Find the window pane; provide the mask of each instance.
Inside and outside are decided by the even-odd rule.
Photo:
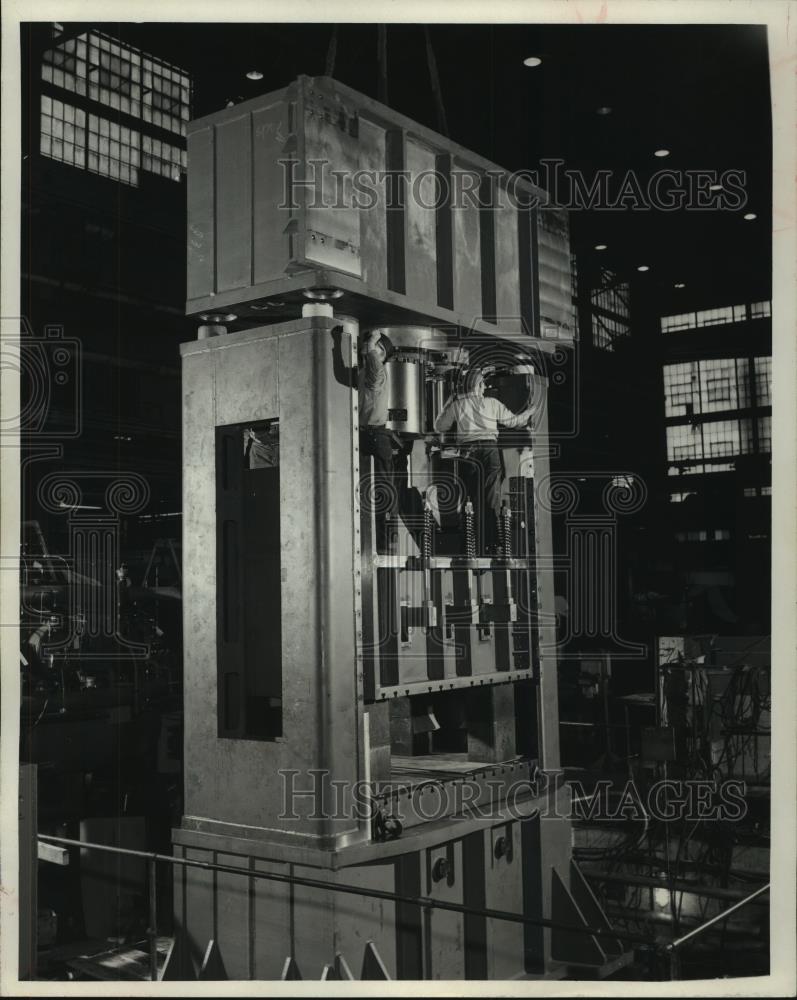
[[[768,301],[761,301],[763,302],[752,303],[750,307],[751,313],[751,318],[755,319],[756,318],[771,317],[771,303]]]
[[[756,402],[758,406],[770,406],[772,403],[771,392],[772,370],[772,361],[771,357],[756,357],[754,360],[754,369]]]
[[[666,430],[667,438],[667,452],[669,461],[703,457],[702,444],[700,428],[688,424],[668,426]]]
[[[686,415],[699,412],[699,397],[698,370],[696,361],[678,364],[665,365],[663,370],[665,403],[665,413],[666,417]]]
[[[661,317],[661,328],[662,332],[669,332],[694,328],[696,325],[696,318],[695,313],[685,313],[676,315]]]
[[[771,416],[766,416],[758,419],[759,453],[771,453],[772,448],[771,435],[771,428],[772,420]]]
[[[750,406],[750,390],[749,363],[747,358],[736,358],[737,380],[737,395],[739,408],[745,408]]]
[[[748,417],[739,421],[740,431],[740,449],[741,453],[746,454],[752,453],[754,450],[753,427],[752,422]]]
[[[736,387],[736,366],[735,359],[711,359],[700,362],[701,413],[735,409],[739,406]]]
[[[703,444],[705,457],[726,456],[739,454],[740,448],[738,421],[734,420],[714,421],[703,423]]]

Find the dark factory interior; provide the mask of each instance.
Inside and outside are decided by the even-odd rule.
[[[548,979],[664,980],[767,975],[769,966],[772,266],[772,120],[766,25],[77,23],[22,24],[22,276],[20,878],[30,906],[20,921],[20,978],[45,980]],[[276,145],[296,163],[320,148],[348,170],[352,148],[410,176],[420,162],[452,174],[465,162],[481,175],[476,210],[387,208],[381,231],[348,228],[351,210],[311,209],[283,229],[267,199]],[[456,453],[443,416],[483,358],[484,404],[513,417],[497,438],[503,489],[496,525],[464,471],[476,438]],[[357,437],[357,369],[369,365],[371,330],[399,400],[388,411],[388,463],[398,485],[397,506],[381,514],[356,483],[382,460]],[[398,782],[405,791],[376,793],[368,820],[304,815],[293,828],[278,803],[292,767],[302,788],[317,767],[344,781]],[[452,802],[463,785],[482,802],[498,776],[500,805],[491,820],[428,817],[410,791],[434,784]],[[485,208],[488,163],[547,193],[554,208]],[[510,783],[535,782],[535,767],[548,783],[528,801],[571,803],[566,817],[507,813]],[[475,503],[441,500],[449,468]],[[667,782],[689,792],[663,814],[656,793]],[[467,256],[469,224],[476,225],[476,263]]]

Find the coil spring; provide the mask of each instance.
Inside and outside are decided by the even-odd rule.
[[[431,506],[428,500],[424,497],[423,520],[422,554],[425,561],[429,559],[431,555],[431,540],[433,527]]]
[[[468,499],[465,505],[465,526],[466,548],[466,554],[468,558],[475,558],[475,552],[474,517],[474,510],[472,502]]]
[[[511,525],[512,513],[510,508],[504,502],[502,505],[499,522],[499,532],[501,551],[504,556],[509,556],[511,553]]]

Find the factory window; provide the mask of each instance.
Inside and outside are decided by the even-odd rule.
[[[89,114],[88,149],[87,167],[90,171],[134,186],[138,186],[138,172],[140,164],[140,133],[112,121]]]
[[[739,423],[735,420],[715,421],[707,422],[702,425],[704,457],[722,457],[739,454],[740,450]]]
[[[669,417],[700,412],[699,399],[698,369],[697,361],[679,364],[665,365],[663,370],[665,399],[665,415]]]
[[[122,112],[136,117],[140,116],[141,87],[140,82],[140,58],[135,51],[125,46],[121,46],[105,36],[94,33],[89,36],[89,72],[88,97]]]
[[[277,419],[253,424],[218,427],[216,431],[217,602],[218,737],[265,740],[282,736],[281,562],[280,519],[279,425]]]
[[[687,476],[708,473],[727,472],[735,470],[735,462],[710,462],[712,463],[686,464],[680,463],[676,465],[669,465],[668,470],[668,476]]]
[[[669,332],[690,329],[696,327],[696,321],[695,312],[690,313],[680,314],[662,317],[660,322],[662,332]]]
[[[760,496],[771,496],[772,492],[771,486],[762,486],[760,492]]]
[[[59,45],[45,52],[43,58],[41,70],[42,80],[69,91],[84,95],[86,94],[87,56],[86,35],[77,38],[67,39]]]
[[[670,417],[742,409],[751,406],[750,364],[748,358],[709,359],[665,365],[663,369],[665,404],[665,416]],[[756,406],[771,406],[771,357],[754,358]]]
[[[754,357],[754,370],[756,402],[758,406],[770,406],[772,402],[771,395],[772,369],[772,357]]]
[[[176,181],[180,180],[181,174],[187,166],[187,151],[144,134],[142,138],[142,165],[144,169]]]
[[[771,426],[772,420],[771,416],[766,416],[758,418],[758,440],[760,453],[767,453],[771,452],[772,445],[771,436]]]
[[[687,424],[673,425],[667,428],[667,441],[668,459],[673,460],[679,460],[693,458],[702,458],[702,441],[699,427]]]
[[[601,270],[600,286],[590,291],[590,302],[592,318],[592,341],[594,346],[610,351],[615,350],[615,341],[630,335],[630,305],[629,301],[630,289],[628,283],[619,281],[614,273],[607,268]]]
[[[731,535],[730,530],[726,529],[715,529],[713,535],[715,541],[723,541],[730,540]]]
[[[746,487],[743,491],[744,497],[757,497],[757,491],[755,487]]]
[[[121,112],[144,120],[179,135],[185,135],[185,125],[190,116],[190,78],[179,69],[96,31],[91,31],[61,42],[44,53],[41,70],[42,81],[78,93]]]
[[[739,421],[740,435],[740,453],[745,454],[750,454],[755,452],[755,440],[753,432],[753,421],[748,418],[744,418]]]
[[[592,319],[592,329],[593,345],[609,351],[614,351],[617,338],[627,337],[630,332],[629,324],[616,317],[603,316],[593,312]]]
[[[751,392],[749,362],[749,358],[736,358],[737,380],[737,385],[738,407],[741,409],[751,406]]]
[[[678,503],[683,502],[688,498],[697,495],[693,492],[679,492],[675,493],[670,493],[670,502],[674,503]]]
[[[735,419],[671,425],[666,428],[667,454],[669,463],[734,456],[753,452],[755,448],[752,420],[746,418],[739,420]],[[759,452],[771,451],[771,416],[758,418]],[[728,471],[734,467],[732,463],[707,463],[704,471]],[[703,471],[703,466],[691,466],[680,469],[681,473]],[[678,469],[672,466],[669,474],[678,474]]]
[[[145,121],[179,134],[185,135],[187,121],[189,117],[189,77],[177,69],[153,57],[143,57],[143,100],[142,115]]]
[[[85,112],[70,105],[43,95],[41,99],[40,132],[40,154],[80,168],[85,167]]]
[[[771,303],[768,301],[761,301],[763,302],[752,303],[750,307],[750,312],[751,318],[763,318],[771,316]]]
[[[738,408],[737,384],[737,373],[735,359],[711,359],[699,362],[701,388],[702,412],[708,412],[734,409]]]
[[[739,411],[748,410],[754,404],[762,409],[771,405],[771,357],[764,356],[756,358],[704,359],[662,366],[666,418],[688,417],[691,423],[672,424],[667,429],[668,475],[677,475],[727,471],[734,469],[734,463],[682,464],[692,459],[713,459],[741,454],[766,453],[771,450],[771,418],[766,413],[759,417],[738,416]],[[733,411],[734,419],[705,421],[695,419],[704,414],[724,412]]]
[[[725,324],[741,321],[746,319],[746,308],[744,304],[735,306],[728,306],[717,308],[698,311],[696,314],[696,323],[697,327]]]
[[[681,314],[660,317],[660,328],[662,332],[670,332],[697,329],[710,326],[743,322],[748,319],[748,307],[744,304],[719,307]],[[753,319],[770,316],[770,305],[769,300],[751,304],[749,308],[749,318]]]

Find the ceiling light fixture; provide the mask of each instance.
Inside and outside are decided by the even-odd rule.
[[[596,244],[593,248],[597,251],[603,251],[607,249],[608,248],[606,244]]]
[[[747,213],[743,216],[744,220],[749,221],[755,220],[758,216],[754,213],[751,212]]]
[[[596,114],[604,116],[611,114],[613,110],[611,106],[601,106],[596,109]]]
[[[523,60],[523,65],[532,68],[541,65],[542,59],[538,57],[534,56],[530,56]]]
[[[686,287],[684,282],[678,282],[674,284],[674,288],[678,289],[682,289]]]
[[[662,158],[666,157],[670,155],[670,150],[663,148],[654,151],[654,156],[659,157],[657,158]]]
[[[709,191],[718,191],[723,189],[723,185],[719,183],[714,183],[709,186]]]
[[[649,266],[647,265],[641,265],[637,267],[637,271],[642,272],[646,272],[650,270]]]
[[[246,79],[253,81],[258,81],[263,79],[263,73],[257,70],[251,70],[246,73]]]

